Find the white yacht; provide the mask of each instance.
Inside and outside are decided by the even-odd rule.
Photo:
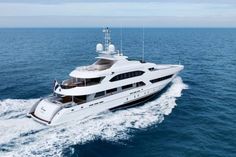
[[[105,41],[104,45],[99,43],[96,48],[98,55],[95,62],[91,65],[79,67],[76,68],[69,74],[70,78],[59,83],[55,81],[54,91],[53,95],[47,97],[39,100],[36,104],[33,105],[27,116],[30,117],[39,122],[48,125],[54,125],[74,120],[80,120],[90,116],[92,116],[107,110],[116,110],[120,108],[130,106],[145,101],[149,99],[168,85],[184,67],[183,65],[168,65],[158,64],[141,61],[130,60],[120,52],[116,50],[110,39],[110,30],[107,28],[102,31],[105,33]]]

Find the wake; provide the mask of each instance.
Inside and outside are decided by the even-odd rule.
[[[172,82],[172,84],[165,93],[163,93],[160,97],[153,101],[149,102],[142,106],[118,111],[114,113],[108,111],[97,116],[83,121],[75,121],[52,127],[42,125],[26,117],[26,113],[30,108],[38,99],[24,100],[16,100],[8,99],[0,101],[0,156],[61,156],[63,149],[75,144],[81,144],[97,139],[113,141],[117,141],[130,138],[129,132],[134,129],[142,129],[162,122],[165,115],[169,115],[177,104],[175,102],[177,98],[181,96],[182,90],[188,88],[186,84],[184,84],[181,78],[177,77]]]

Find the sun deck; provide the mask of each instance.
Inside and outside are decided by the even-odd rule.
[[[78,67],[74,70],[81,71],[100,71],[108,69],[113,65],[115,61],[106,59],[99,59],[93,64],[88,66],[84,66]]]

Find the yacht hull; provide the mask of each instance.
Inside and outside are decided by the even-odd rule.
[[[35,110],[38,110],[36,106],[33,112],[32,110],[28,115],[34,119],[35,120],[43,124],[50,125],[56,125],[70,121],[77,120],[75,121],[86,119],[86,118],[95,116],[98,114],[107,110],[115,111],[123,108],[127,108],[141,104],[151,99],[152,98],[161,91],[176,77],[177,73],[173,75],[173,77],[167,80],[162,81],[159,83],[137,88],[119,93],[96,100],[86,103],[78,105],[73,106],[68,108],[63,108],[56,113],[54,113],[53,117],[49,120],[50,119],[45,120],[35,113]],[[44,106],[39,104],[45,102],[43,101],[42,101],[38,103],[38,106]]]
[[[115,108],[110,108],[109,110],[113,112],[120,110],[126,109],[139,106],[139,105],[143,105],[145,103],[154,99],[166,88],[165,86],[163,90],[162,88],[161,90],[144,97],[136,99],[136,100],[128,102],[125,104],[123,104],[119,106],[113,107]]]

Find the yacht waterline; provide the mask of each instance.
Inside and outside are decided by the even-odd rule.
[[[147,100],[167,86],[178,74],[184,67],[183,65],[159,64],[141,61],[128,60],[128,57],[116,50],[114,45],[111,43],[110,34],[110,29],[104,29],[105,37],[105,42],[104,46],[101,44],[97,44],[96,49],[99,55],[95,58],[97,59],[93,64],[88,66],[78,67],[70,73],[70,79],[61,82],[55,81],[54,88],[54,92],[51,96],[41,99],[33,105],[27,115],[37,121],[47,125],[55,125],[74,120],[80,120],[90,116],[95,115],[108,110],[115,110],[121,107],[133,105]]]

